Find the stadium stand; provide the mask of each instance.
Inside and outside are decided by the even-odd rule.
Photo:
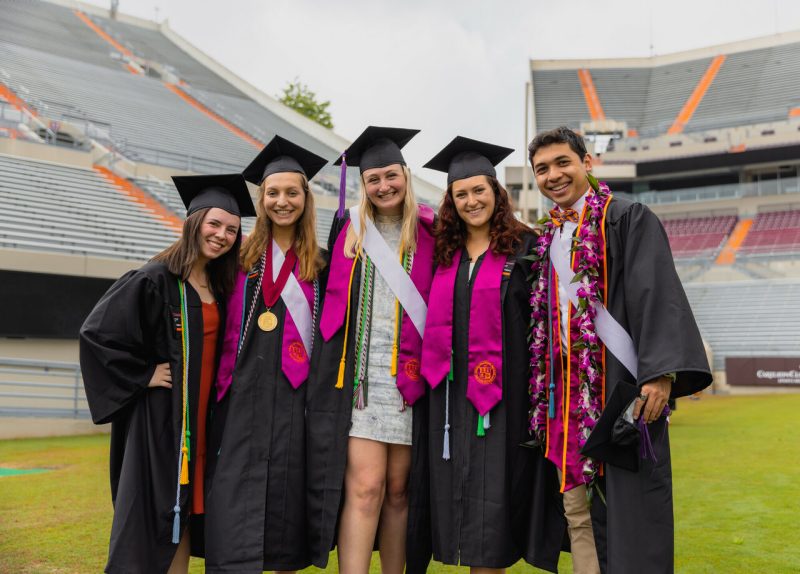
[[[740,254],[746,256],[767,256],[794,253],[800,253],[800,210],[789,210],[760,213],[755,217],[751,228],[739,249]]]
[[[36,50],[0,42],[0,65],[10,76],[10,88],[28,95],[24,99],[38,108],[39,113],[57,119],[109,126],[107,138],[99,137],[132,160],[203,172],[237,171],[252,159],[255,148],[192,107],[180,101],[160,81],[66,58]]]
[[[723,370],[725,357],[768,356],[798,356],[797,343],[800,339],[800,282],[796,279],[783,279],[718,283],[693,283],[684,286],[703,336],[713,349],[715,370]]]
[[[142,204],[122,192],[96,171],[8,156],[0,155],[0,235],[0,247],[7,247],[138,260],[147,259],[174,241],[179,236],[171,225]]]
[[[723,216],[697,217],[681,219],[666,219],[663,223],[669,239],[673,255],[676,259],[701,257],[714,258],[737,223],[737,215]]]

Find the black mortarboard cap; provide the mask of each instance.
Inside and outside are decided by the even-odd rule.
[[[495,145],[484,142],[463,137],[458,135],[443,149],[423,167],[448,173],[447,181],[448,185],[455,181],[479,175],[484,175],[496,178],[495,166],[513,152],[513,149]]]
[[[289,172],[300,173],[310,180],[327,163],[325,159],[281,137],[276,135],[262,150],[252,162],[243,170],[243,175],[246,180],[257,185],[261,184],[266,177],[274,173]]]
[[[362,133],[345,151],[333,165],[341,165],[343,157],[348,166],[359,166],[361,173],[369,169],[384,167],[394,164],[407,165],[400,150],[421,130],[369,126]]]
[[[639,388],[635,385],[622,381],[618,381],[611,393],[607,398],[605,406],[595,426],[580,453],[584,455],[632,471],[638,471],[639,463],[639,435],[634,426],[622,419],[624,413],[635,399],[639,396]]]
[[[201,209],[217,207],[240,217],[257,215],[244,178],[240,173],[229,174],[184,176],[173,176],[172,179],[187,209],[187,216]]]

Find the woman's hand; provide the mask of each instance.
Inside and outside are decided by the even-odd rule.
[[[163,363],[157,365],[155,370],[148,385],[148,388],[152,388],[161,387],[170,389],[172,388],[171,379],[171,375],[169,363]]]

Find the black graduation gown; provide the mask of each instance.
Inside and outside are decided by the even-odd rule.
[[[281,297],[271,309],[278,319],[278,328],[270,332],[261,331],[256,320],[266,308],[258,286],[260,274],[247,280],[247,300],[245,304],[245,320],[254,296],[258,298],[234,371],[231,386],[212,414],[209,447],[208,483],[206,505],[206,572],[260,573],[265,570],[300,570],[310,564],[307,540],[305,454],[305,410],[307,381],[294,390],[281,369],[281,346],[287,308]]]
[[[606,353],[606,397],[610,396],[619,380],[641,385],[662,375],[677,372],[677,380],[672,386],[672,398],[689,395],[708,386],[712,379],[701,337],[675,268],[666,234],[658,218],[644,205],[613,197],[606,215],[608,306],[610,313],[631,336],[638,352],[638,381],[634,379],[610,352]],[[649,426],[657,461],[641,460],[638,473],[609,464],[604,464],[605,476],[599,482],[605,494],[607,507],[598,495],[593,498],[592,516],[595,539],[602,571],[614,574],[671,573],[674,569],[674,534],[671,465],[666,421],[662,418]],[[551,535],[535,549],[536,558],[543,562],[557,562],[559,541]],[[547,464],[545,482],[557,485],[556,468]],[[562,521],[561,539],[566,536],[566,522]],[[546,498],[548,494],[540,493],[539,498]]]
[[[507,568],[522,558],[529,536],[529,517],[535,467],[543,462],[540,452],[522,444],[529,441],[528,425],[530,364],[527,336],[530,319],[530,284],[528,280],[530,262],[522,259],[531,250],[535,237],[531,234],[524,237],[509,277],[504,277],[501,285],[503,342],[503,397],[490,413],[490,425],[484,437],[477,437],[478,413],[467,397],[468,353],[472,283],[468,283],[469,255],[463,250],[457,274],[453,307],[454,377],[449,390],[450,460],[442,459],[447,392],[447,384],[443,381],[430,392],[429,411],[430,495],[433,557],[440,562],[478,567]],[[478,273],[484,257],[476,262],[472,277]]]
[[[80,360],[86,393],[93,420],[96,424],[111,423],[110,478],[114,509],[108,563],[105,571],[111,573],[166,573],[178,546],[172,543],[173,519],[176,496],[182,413],[182,348],[178,280],[163,263],[152,262],[121,277],[99,301],[82,326],[80,333]],[[189,337],[189,428],[192,437],[197,436],[195,415],[198,405],[203,336],[202,304],[198,295],[188,283],[186,289]],[[186,527],[194,478],[195,441],[190,441],[190,484],[180,487],[181,531]],[[173,388],[146,388],[158,363],[169,362]],[[202,516],[193,516],[191,522],[192,554],[202,556]],[[220,325],[224,325],[224,312],[220,312]]]
[[[343,501],[344,479],[353,399],[352,386],[346,383],[354,378],[354,355],[355,337],[351,335],[348,339],[344,389],[335,388],[343,345],[345,329],[344,325],[328,342],[324,342],[318,329],[313,351],[309,380],[306,412],[307,430],[307,494],[308,530],[312,564],[320,568],[326,568],[329,555],[335,544],[340,510]],[[424,528],[416,526],[409,518],[407,538],[407,573],[424,572],[429,558],[429,544]],[[413,407],[413,419],[412,444],[423,440],[423,422],[426,397],[421,397]],[[329,254],[349,215],[346,210],[344,218],[335,218],[331,228],[328,245]],[[360,291],[359,282],[354,280],[350,304],[351,315],[356,316]],[[409,493],[409,505],[424,504],[416,500],[425,493],[411,489]],[[356,262],[355,277],[360,277],[361,263]],[[351,326],[356,322],[351,318]],[[423,564],[416,565],[419,559]]]

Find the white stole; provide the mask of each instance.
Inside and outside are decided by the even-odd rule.
[[[312,348],[312,325],[313,321],[312,314],[308,301],[294,273],[290,272],[286,283],[281,294],[282,298],[302,340],[307,355],[310,356]],[[286,257],[274,239],[272,240],[273,281],[277,280],[281,268]]]
[[[398,255],[388,245],[369,217],[366,217],[366,227],[362,243],[362,247],[367,253],[409,317],[421,337],[423,337],[427,311],[427,305],[408,274],[398,260]],[[354,206],[349,209],[351,225],[355,234],[358,235],[360,231],[360,223],[358,206]]]
[[[625,329],[617,322],[603,304],[599,303],[592,303],[596,311],[594,322],[597,334],[608,349],[633,376],[637,379],[638,365],[638,358],[634,343]],[[569,245],[564,242],[553,240],[550,246],[550,259],[557,274],[560,285],[567,293],[572,304],[577,308],[578,304],[578,298],[577,293],[580,283],[569,283],[575,274],[571,267]]]

